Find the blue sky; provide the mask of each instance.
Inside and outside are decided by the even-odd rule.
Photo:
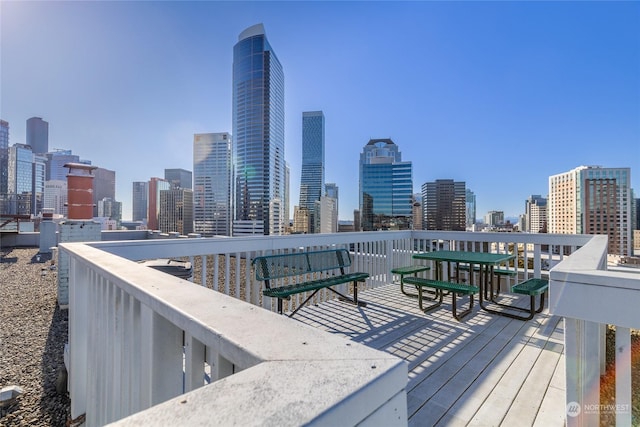
[[[231,89],[232,49],[240,32],[260,21],[285,71],[286,157],[291,169],[291,206],[299,202],[302,111],[323,110],[326,118],[326,180],[340,186],[340,219],[351,219],[358,204],[358,154],[371,138],[393,138],[405,161],[412,161],[415,192],[423,183],[441,178],[462,181],[476,193],[478,218],[490,210],[503,210],[509,218],[524,212],[524,200],[532,194],[548,194],[548,177],[584,165],[631,168],[632,186],[640,193],[640,2],[125,2],[0,2],[0,118],[10,123],[10,144],[25,142],[26,119],[35,115],[49,122],[49,148],[65,148],[98,166],[116,171],[116,198],[123,203],[123,218],[130,219],[132,182],[163,176],[165,167],[193,170],[193,133],[231,131]]]

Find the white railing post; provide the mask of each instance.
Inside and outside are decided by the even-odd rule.
[[[595,427],[599,426],[600,382],[600,323],[569,318],[565,318],[565,340],[566,390],[567,426]]]
[[[89,299],[90,277],[88,267],[80,263],[73,257],[69,262],[69,287],[70,291],[69,304],[73,309],[69,311],[69,361],[70,367],[68,379],[71,402],[70,414],[72,419],[76,419],[87,412],[87,376],[83,373],[87,372],[87,359],[89,355],[88,343],[89,309]]]

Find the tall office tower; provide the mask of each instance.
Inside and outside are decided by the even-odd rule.
[[[105,217],[109,219],[113,220],[117,222],[118,228],[122,219],[122,203],[109,198],[104,198],[98,201],[98,217]]]
[[[45,154],[33,154],[32,177],[31,203],[32,209],[31,213],[38,216],[41,212],[43,207],[46,170],[46,165],[47,159]]]
[[[393,229],[409,229],[411,225],[413,185],[412,174],[412,162],[401,161],[401,154],[396,144],[390,139],[372,139],[365,146],[360,156],[359,172],[360,178],[359,204],[360,208],[362,230],[367,231]]]
[[[233,170],[232,163],[232,136],[227,132],[222,133],[215,133],[195,134],[193,146],[194,188],[194,210],[195,232],[207,237],[218,235],[231,236],[232,208],[231,203]]]
[[[102,168],[96,168],[94,171],[93,190],[94,212],[94,216],[98,216],[98,208],[97,210],[98,201],[106,198],[115,200],[116,175],[115,171]]]
[[[152,177],[148,184],[148,189],[147,228],[150,230],[159,230],[160,195],[161,191],[170,189],[170,183],[162,178]]]
[[[193,206],[193,191],[189,189],[173,188],[172,189],[160,191],[160,208],[158,218],[159,230],[164,233],[178,232],[181,235],[187,235],[193,232],[194,215]]]
[[[315,226],[316,233],[336,233],[338,230],[338,220],[337,199],[325,195],[321,197],[319,201],[317,201],[315,211],[318,213]]]
[[[172,189],[173,188],[193,189],[192,180],[193,180],[193,176],[192,172],[184,169],[165,169],[165,178],[170,184]]]
[[[466,215],[466,191],[465,182],[457,182],[451,179],[440,179],[433,182],[427,182],[422,185],[423,209],[423,223],[424,229],[428,230],[465,231]]]
[[[630,184],[630,168],[604,168],[600,166],[581,166],[570,171],[549,177],[548,216],[548,233],[571,234],[608,234],[608,253],[626,256],[632,255],[631,233],[632,225],[632,200]]]
[[[0,120],[0,200],[4,200],[8,191],[8,160],[9,138],[9,123],[3,120]],[[3,213],[1,209],[0,208],[0,213]]]
[[[295,234],[307,234],[309,231],[310,216],[307,208],[302,208],[298,206],[294,206],[293,230],[291,231]]]
[[[465,223],[466,227],[470,229],[475,225],[476,219],[476,197],[473,191],[466,189],[465,194],[465,201],[466,199],[465,208]]]
[[[53,214],[65,217],[67,216],[67,199],[68,191],[66,177],[65,180],[50,180],[45,182],[43,207],[49,209],[53,209]]]
[[[132,195],[132,221],[141,221],[146,223],[147,219],[148,201],[148,182],[133,182]]]
[[[315,111],[311,112],[303,112],[302,121],[302,162],[299,206],[307,208],[310,213],[310,232],[315,233],[315,202],[320,200],[324,187],[325,142],[324,137],[325,133],[324,128],[325,119],[322,111]]]
[[[525,202],[525,208],[524,227],[523,231],[531,233],[546,233],[547,229],[547,199],[539,195],[531,195]]]
[[[33,168],[34,156],[30,146],[23,144],[15,144],[8,149],[8,175],[7,179],[8,183],[7,209],[10,214],[26,215],[31,214],[31,209],[33,182]]]
[[[284,210],[285,230],[287,234],[290,233],[291,220],[290,211],[290,168],[289,163],[285,161],[285,181],[284,179],[285,184],[284,189],[285,187],[284,194],[285,194],[284,199]]]
[[[489,211],[485,216],[485,222],[488,226],[493,227],[497,227],[503,225],[504,225],[504,212],[502,211],[498,211],[492,210],[494,211]]]
[[[79,156],[73,155],[71,150],[67,150],[55,149],[54,151],[46,153],[47,160],[46,169],[46,180],[62,180],[66,181],[66,177],[69,169],[63,166],[69,163],[81,163]]]
[[[422,201],[422,196],[419,192],[412,195],[412,219],[413,223],[412,225],[414,230],[423,230],[423,224]]]
[[[32,117],[27,120],[26,125],[26,144],[31,146],[33,153],[40,154],[44,154],[48,152],[48,143],[49,123],[38,117]]]
[[[233,59],[233,151],[235,171],[234,184],[235,185],[233,235],[259,234],[282,234],[285,221],[284,201],[285,197],[284,120],[284,75],[282,67],[267,39],[261,23],[248,28],[240,34],[238,43],[234,46]]]
[[[335,199],[336,203],[336,211],[338,214],[338,222],[339,220],[339,188],[336,183],[325,183],[325,195],[334,199]]]

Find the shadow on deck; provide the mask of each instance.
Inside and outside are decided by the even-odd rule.
[[[420,312],[416,299],[402,295],[398,285],[389,285],[359,293],[362,300],[367,302],[367,307],[358,307],[335,300],[301,309],[293,319],[405,359],[410,367],[407,387],[409,426],[456,425],[535,425],[546,426],[565,425],[565,395],[563,323],[559,317],[549,315],[546,309],[532,320],[524,322],[485,312],[475,305],[472,314],[459,323],[451,315],[451,297],[445,297],[445,303],[438,309],[426,314]],[[503,300],[512,299],[514,304],[525,304],[529,298],[508,294],[502,296]]]

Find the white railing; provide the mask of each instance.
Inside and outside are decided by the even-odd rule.
[[[244,425],[262,424],[267,418],[271,424],[340,423],[406,424],[406,364],[393,357],[301,325],[274,314],[271,299],[261,297],[261,282],[255,280],[249,261],[255,256],[284,251],[348,247],[353,257],[352,271],[364,271],[370,274],[365,286],[371,288],[392,283],[391,268],[411,264],[414,252],[443,248],[517,253],[513,268],[518,268],[520,278],[548,276],[550,267],[573,258],[566,256],[590,242],[591,236],[507,233],[399,231],[241,238],[153,240],[62,244],[61,249],[70,255],[70,324],[69,329],[71,414],[73,418],[86,414],[87,425],[98,425],[117,420],[140,411],[146,411],[118,423],[122,426],[139,418],[151,423],[186,416],[194,424],[200,417]],[[158,258],[189,258],[201,271],[191,284],[130,261]],[[332,297],[331,293],[320,294],[316,303]],[[303,295],[291,302],[290,309],[303,301]],[[553,269],[551,295],[555,295],[553,277]],[[256,304],[268,310],[255,310]]]
[[[615,413],[616,426],[628,426],[632,425],[631,386],[631,339],[630,328],[640,329],[640,317],[636,314],[640,303],[640,272],[631,270],[625,271],[607,271],[607,236],[594,236],[587,244],[552,270],[550,277],[550,312],[565,317],[565,339],[567,426],[599,426],[601,413]],[[601,375],[605,372],[605,325],[616,325],[615,344],[615,404],[600,404]]]

